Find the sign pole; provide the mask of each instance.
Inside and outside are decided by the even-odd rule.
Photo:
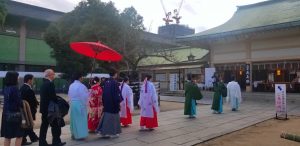
[[[286,84],[275,84],[275,103],[276,115],[276,119],[282,120],[286,120],[288,119],[287,116],[286,98]]]

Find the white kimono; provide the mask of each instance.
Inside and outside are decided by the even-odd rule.
[[[241,89],[238,83],[234,81],[232,81],[228,83],[227,88],[227,94],[226,101],[229,102],[230,102],[232,108],[234,108],[238,109],[239,105],[240,104],[242,100],[241,95]]]
[[[140,91],[140,98],[138,103],[140,107],[141,108],[140,113],[142,117],[147,117],[152,118],[154,117],[153,108],[153,106],[155,110],[158,114],[159,110],[158,101],[158,96],[155,87],[152,82],[147,81],[147,83],[144,83],[141,88]],[[147,93],[145,93],[145,84],[147,84]]]
[[[131,114],[132,113],[134,109],[133,100],[133,93],[131,88],[125,83],[123,85],[123,89],[121,89],[122,85],[119,87],[123,98],[123,100],[120,104],[120,117],[125,118],[127,118],[127,115],[126,104],[127,106],[130,110]],[[126,102],[127,100],[127,104]]]
[[[71,133],[74,137],[76,139],[86,138],[88,135],[88,130],[87,113],[87,109],[89,94],[89,92],[85,85],[80,82],[81,81],[76,80],[70,85],[69,89],[68,94],[70,101],[71,104],[70,109],[70,127]]]

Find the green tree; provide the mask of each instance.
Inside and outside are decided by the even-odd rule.
[[[51,24],[47,29],[45,36],[45,41],[53,48],[52,55],[57,61],[57,66],[67,75],[71,75],[75,71],[79,71],[85,73],[91,72],[92,65],[92,59],[76,53],[71,50],[69,46],[70,42],[79,41],[92,41],[94,42],[99,41],[113,48],[119,48],[121,40],[119,36],[122,36],[121,28],[120,15],[118,11],[112,2],[105,3],[98,0],[88,0],[80,2],[78,6],[72,11],[64,15],[60,20],[56,22]],[[111,64],[102,61],[96,62],[105,68],[106,67],[111,66]]]
[[[136,74],[139,62],[143,59],[149,57],[153,56],[157,57],[161,57],[172,62],[176,62],[172,53],[172,51],[162,49],[162,47],[157,44],[153,45],[145,42],[145,40],[142,40],[143,35],[145,28],[143,24],[143,17],[137,13],[137,11],[132,7],[131,7],[124,9],[125,10],[121,13],[122,29],[123,27],[122,33],[123,31],[123,46],[121,46],[122,50],[121,51],[124,57],[123,62],[127,68],[126,69],[132,73],[132,77]]]
[[[3,27],[7,14],[6,4],[6,0],[0,0],[0,23],[1,27]]]
[[[126,8],[123,12],[119,13],[112,2],[105,3],[98,0],[89,0],[80,2],[78,6],[72,11],[66,14],[58,21],[49,26],[45,34],[45,41],[53,48],[52,55],[57,60],[57,66],[65,73],[69,75],[75,71],[86,73],[90,72],[92,67],[92,59],[76,53],[70,49],[69,44],[75,41],[92,41],[94,42],[99,41],[113,48],[122,54],[123,58],[122,62],[118,63],[109,63],[101,61],[96,61],[102,68],[107,69],[114,65],[114,68],[131,70],[136,72],[139,61],[152,53],[149,49],[145,49],[142,44],[141,36],[145,28],[143,24],[143,17],[137,13],[137,11],[132,7]],[[166,57],[166,55],[161,55],[155,55],[157,56]]]

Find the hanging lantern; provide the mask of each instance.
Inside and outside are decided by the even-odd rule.
[[[243,73],[243,72],[240,68],[239,75],[242,75]]]
[[[281,75],[281,70],[279,69],[276,70],[276,75],[279,76]]]

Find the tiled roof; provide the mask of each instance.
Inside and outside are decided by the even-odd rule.
[[[300,0],[270,0],[268,1],[262,2],[250,5],[242,6],[238,7],[238,9],[235,13],[232,18],[225,23],[219,26],[193,35],[178,37],[179,40],[198,39],[210,37],[216,35],[222,35],[239,33],[257,31],[262,30],[266,30],[282,28],[294,26],[300,26]]]
[[[188,56],[191,54],[195,56],[195,60],[199,60],[205,56],[208,52],[209,51],[204,49],[198,48],[185,48],[181,49],[178,49],[164,52],[167,54],[171,54],[172,56],[172,61],[176,61],[174,62],[169,61],[162,57],[148,57],[144,59],[139,62],[139,66],[157,65],[167,64],[171,64],[187,62],[188,60]]]

